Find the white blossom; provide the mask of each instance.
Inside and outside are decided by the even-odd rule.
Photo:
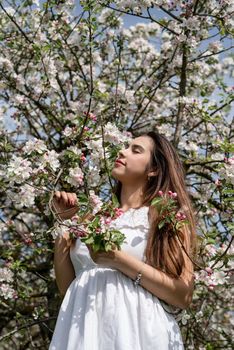
[[[64,225],[62,225],[57,222],[55,224],[52,230],[51,229],[51,234],[53,238],[53,239],[57,239],[55,238],[60,237],[64,235],[68,230],[67,224],[69,226],[71,222],[70,220],[66,220],[62,223],[64,223]]]
[[[7,174],[6,177],[10,179],[11,182],[21,183],[28,179],[30,176],[32,172],[32,166],[31,162],[26,159],[21,158],[23,157],[18,157],[14,155],[9,163],[6,174]]]
[[[35,199],[35,189],[31,186],[27,184],[26,184],[22,186],[21,187],[19,193],[14,195],[13,199],[19,204],[18,207],[24,207],[22,206],[31,207],[36,203],[34,203]]]
[[[47,166],[48,165],[55,171],[59,168],[60,164],[59,159],[58,161],[59,155],[53,150],[45,152],[42,157],[42,162],[43,166]]]
[[[234,158],[230,158],[229,162],[225,164],[224,165],[222,169],[220,170],[219,175],[220,177],[225,179],[225,180],[233,185],[234,185]]]
[[[84,175],[82,171],[79,166],[76,167],[69,170],[69,175],[67,177],[67,182],[74,186],[79,186],[83,184]]]
[[[216,53],[222,49],[222,46],[221,42],[217,41],[212,41],[214,42],[209,43],[209,50],[212,52]]]
[[[34,139],[27,141],[27,142],[23,148],[23,152],[27,154],[31,154],[32,152],[36,152],[40,154],[45,153],[43,152],[47,151],[47,148],[44,141],[39,139]]]
[[[63,132],[63,135],[67,137],[69,137],[73,135],[74,129],[68,126],[66,126]]]
[[[91,204],[93,214],[95,214],[100,211],[101,208],[103,204],[102,200],[97,196],[93,190],[91,190],[90,192],[89,190],[90,200],[90,206]]]
[[[87,181],[89,186],[92,188],[97,187],[100,182],[101,179],[100,174],[100,168],[95,165],[89,164],[89,172],[87,176]]]
[[[117,125],[111,124],[109,121],[106,126],[104,128],[104,140],[109,142],[113,144],[117,144],[118,145],[126,141],[129,141],[129,136],[125,136],[127,135],[119,131],[119,129],[115,126]]]
[[[4,282],[11,283],[13,282],[13,276],[14,276],[12,271],[8,268],[6,267],[2,267],[4,268],[0,268],[0,282]]]
[[[3,284],[0,284],[0,296],[1,296],[5,299],[11,299],[16,298],[17,294],[15,290],[12,287],[5,283],[1,283]]]

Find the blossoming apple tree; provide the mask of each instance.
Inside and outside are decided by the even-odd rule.
[[[0,1],[0,176],[1,191],[0,206],[0,307],[1,349],[13,349],[47,348],[51,337],[60,301],[55,283],[53,271],[53,234],[63,229],[52,215],[49,204],[55,189],[76,192],[81,205],[87,205],[89,197],[94,200],[93,212],[97,212],[100,202],[109,200],[114,183],[110,176],[110,170],[121,144],[131,137],[153,129],[163,133],[174,143],[184,164],[187,183],[195,208],[199,244],[195,275],[196,283],[193,303],[181,316],[180,322],[186,349],[233,349],[231,334],[231,317],[230,304],[233,266],[231,262],[233,236],[232,231],[234,170],[232,116],[233,87],[232,83],[234,62],[232,50],[233,20],[233,0],[206,0],[169,1],[165,0],[96,1],[90,0],[77,2],[58,0]],[[129,19],[136,22],[131,26],[127,25]]]

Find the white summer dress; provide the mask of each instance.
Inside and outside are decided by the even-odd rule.
[[[55,329],[49,350],[180,350],[184,349],[179,327],[174,317],[166,311],[161,301],[141,286],[135,286],[133,280],[117,270],[101,266],[94,263],[90,256],[87,247],[78,238],[70,253],[71,259],[75,269],[76,277],[68,288],[60,309]],[[144,252],[146,245],[149,226],[148,215],[148,206],[137,209],[132,208],[125,212],[118,218],[111,224],[122,232],[128,237],[120,249],[144,262]]]

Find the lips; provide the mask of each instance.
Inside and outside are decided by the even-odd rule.
[[[118,159],[114,162],[117,164],[121,164],[125,166],[124,162],[119,159]]]

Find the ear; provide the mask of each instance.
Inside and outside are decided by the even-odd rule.
[[[158,172],[156,171],[152,171],[148,173],[148,178],[154,177],[157,176]]]

